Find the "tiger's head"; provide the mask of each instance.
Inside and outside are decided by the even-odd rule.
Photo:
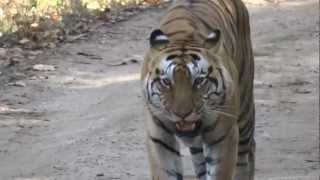
[[[153,116],[168,124],[174,125],[176,133],[185,134],[189,134],[199,130],[205,117],[212,117],[222,112],[223,107],[229,104],[229,97],[233,96],[235,85],[230,67],[230,60],[225,60],[229,57],[224,53],[220,53],[218,49],[221,34],[219,30],[215,30],[209,33],[205,41],[200,45],[192,45],[192,41],[187,43],[176,41],[171,41],[171,39],[159,29],[152,32],[150,36],[150,50],[147,54],[143,66],[141,79],[144,96],[149,110]]]

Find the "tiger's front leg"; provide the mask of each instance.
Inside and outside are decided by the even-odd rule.
[[[151,170],[151,174],[152,180],[183,180],[183,174],[181,156],[179,150],[179,144],[173,134],[167,131],[157,124],[152,120],[148,128],[148,135],[147,144],[149,159]]]
[[[207,169],[206,180],[234,180],[237,159],[238,137],[238,130],[235,125],[227,134],[221,136],[217,139],[205,142],[204,149],[204,153],[207,165],[206,167]]]

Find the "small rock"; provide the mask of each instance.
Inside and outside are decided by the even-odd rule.
[[[26,83],[22,81],[15,81],[17,82],[9,83],[10,86],[22,87],[25,87],[26,85]]]
[[[26,77],[26,74],[25,74],[21,72],[16,72],[12,74],[13,77],[17,79],[21,79]]]
[[[37,80],[38,79],[37,76],[32,76],[31,75],[30,80]]]
[[[95,176],[99,177],[104,176],[104,173],[99,173]]]
[[[64,168],[59,166],[53,166],[54,170],[55,169],[60,171],[65,169]]]
[[[10,53],[20,54],[24,52],[21,48],[17,47],[14,48],[10,50],[12,52]]]
[[[34,51],[29,51],[28,54],[32,56],[36,56],[41,54],[44,52],[40,50],[36,50]]]
[[[9,62],[8,66],[9,65],[10,66],[14,66],[22,62],[22,59],[18,57],[10,57]]]
[[[51,42],[48,44],[48,48],[49,48],[51,49],[56,48],[56,44]]]
[[[55,69],[55,67],[51,65],[39,64],[37,64],[33,66],[33,70],[40,71],[54,71]]]
[[[104,59],[101,57],[90,53],[84,52],[78,52],[77,55],[84,56],[90,59],[100,60]]]
[[[30,60],[32,60],[36,59],[36,56],[28,56],[27,58]]]
[[[134,61],[139,62],[143,61],[144,57],[140,55],[134,55],[131,57],[131,61]]]
[[[310,90],[302,89],[295,89],[294,92],[298,94],[309,94],[312,92]]]

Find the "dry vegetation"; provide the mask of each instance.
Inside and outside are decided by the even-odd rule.
[[[70,39],[74,39],[74,36],[90,31],[90,23],[99,18],[108,22],[115,22],[121,20],[137,11],[146,5],[159,3],[159,0],[150,0],[146,1],[142,0],[0,0],[0,47],[10,47],[18,44],[22,47],[28,49],[34,49],[55,47],[56,43]]]

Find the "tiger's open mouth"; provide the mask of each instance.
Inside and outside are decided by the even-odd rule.
[[[177,134],[178,136],[191,137],[197,136],[199,133],[200,125],[201,125],[200,121],[189,122],[185,122],[181,121],[176,123],[176,128]]]
[[[196,122],[187,122],[179,121],[181,122],[177,122],[176,125],[177,130],[183,132],[189,131],[193,131],[196,127]]]

